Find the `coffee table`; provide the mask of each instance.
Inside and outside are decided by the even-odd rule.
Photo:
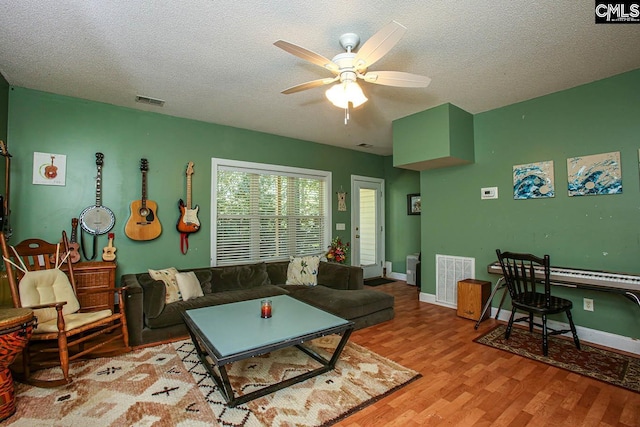
[[[329,371],[333,369],[354,328],[354,323],[331,314],[285,295],[271,297],[273,314],[271,318],[261,318],[260,299],[251,300],[188,310],[182,314],[200,360],[221,391],[229,407],[233,407]],[[231,363],[292,346],[296,347],[320,363],[321,367],[243,395],[236,396],[229,379],[226,366]],[[316,338],[332,334],[343,335],[329,360],[302,343]]]

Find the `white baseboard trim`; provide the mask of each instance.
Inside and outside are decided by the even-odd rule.
[[[619,350],[640,355],[640,340],[590,328],[580,326],[576,326],[577,331],[580,341],[600,345]],[[434,294],[420,292],[419,301],[454,309],[458,307],[445,303],[437,302]],[[555,329],[568,329],[570,325],[560,322],[548,320],[548,327]],[[498,319],[508,323],[511,312],[503,309],[500,313]],[[495,317],[498,308],[491,307],[491,317]],[[570,333],[565,335],[571,337]]]
[[[386,277],[391,279],[400,280],[406,281],[406,274],[400,273],[391,272],[387,272],[387,276]]]

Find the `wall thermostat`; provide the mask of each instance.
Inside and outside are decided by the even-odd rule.
[[[498,199],[498,187],[487,187],[485,188],[481,188],[481,199]]]

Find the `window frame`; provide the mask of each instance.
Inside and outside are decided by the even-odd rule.
[[[324,226],[323,247],[327,248],[331,241],[332,211],[332,171],[327,171],[303,168],[271,164],[243,161],[219,158],[212,158],[211,181],[211,251],[210,266],[217,267],[217,191],[218,173],[221,168],[230,169],[236,169],[245,172],[251,172],[263,174],[309,178],[322,180],[325,184],[324,205],[324,214],[325,222]],[[261,262],[261,259],[248,261],[242,260],[236,264],[245,264]],[[289,255],[285,255],[281,260],[288,260]],[[310,255],[308,254],[290,254],[295,256],[300,255]]]

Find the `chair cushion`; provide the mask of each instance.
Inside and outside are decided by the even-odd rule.
[[[80,306],[69,280],[65,273],[58,269],[46,269],[46,270],[27,271],[19,283],[19,289],[21,305],[24,307],[61,302],[68,302],[63,307],[63,314],[67,315],[75,312],[79,310]],[[55,308],[35,309],[34,314],[38,319],[38,323],[44,323],[48,321],[57,319],[57,313]]]
[[[73,313],[64,315],[65,323],[65,332],[97,321],[108,317],[112,315],[111,310],[107,309],[94,312]],[[37,338],[37,334],[42,334],[47,333],[58,332],[57,321],[56,319],[51,319],[42,323],[38,318],[38,323],[35,330],[33,332],[35,338]]]

